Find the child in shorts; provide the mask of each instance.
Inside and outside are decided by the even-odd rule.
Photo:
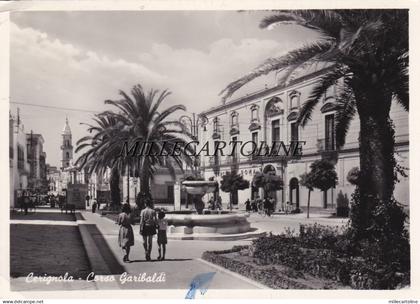
[[[157,226],[158,230],[157,237],[158,249],[159,255],[157,259],[160,260],[164,260],[165,258],[167,239],[167,227],[168,223],[166,218],[165,220],[165,212],[161,209],[158,213]]]

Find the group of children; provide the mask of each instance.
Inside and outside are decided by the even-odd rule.
[[[167,229],[168,223],[166,218],[165,220],[165,212],[161,209],[156,211],[152,207],[151,201],[146,202],[146,203],[146,208],[141,211],[140,216],[140,233],[143,238],[143,244],[145,251],[145,257],[149,262],[151,259],[151,255],[153,235],[157,234],[158,253],[159,253],[157,260],[165,260],[167,237]],[[126,203],[122,208],[122,212],[119,214],[117,222],[120,226],[118,239],[119,245],[125,252],[123,259],[124,262],[130,262],[129,257],[131,246],[134,246],[134,235],[131,223],[131,216],[130,218],[131,210],[130,205]]]

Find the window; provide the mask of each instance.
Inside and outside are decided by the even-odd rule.
[[[334,114],[330,114],[325,116],[325,150],[335,150],[335,146],[334,119]]]
[[[69,156],[69,152],[66,152],[66,159],[69,159],[70,155]]]
[[[297,109],[299,106],[299,97],[298,95],[294,95],[290,97],[290,110]]]
[[[219,127],[218,118],[216,118],[218,117],[214,118],[213,123],[213,131],[214,133],[218,133],[219,129]]]
[[[324,95],[324,102],[329,99],[332,98],[334,98],[336,94],[336,90],[334,85],[332,86],[330,86],[326,91]]]
[[[291,126],[291,141],[298,141],[299,139],[299,131],[298,124],[296,122],[292,122],[290,126]]]
[[[231,127],[237,127],[238,125],[238,113],[236,112],[232,112],[231,117]]]
[[[258,107],[257,105],[253,105],[251,108],[251,122],[257,122],[259,121],[258,116]]]
[[[300,92],[293,90],[289,95],[289,111],[291,111],[299,108],[300,104]]]
[[[278,120],[273,120],[271,124],[272,124],[272,142],[279,142],[280,140],[280,121]]]

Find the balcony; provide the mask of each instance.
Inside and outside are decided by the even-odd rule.
[[[330,161],[337,162],[338,156],[338,151],[337,151],[334,139],[330,138],[326,138],[328,139],[318,139],[317,144],[317,149],[318,151],[321,155],[322,159],[328,160]]]

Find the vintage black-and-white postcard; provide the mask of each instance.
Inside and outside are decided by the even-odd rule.
[[[409,121],[409,111],[420,111],[415,104],[418,43],[415,30],[419,25],[419,2],[353,3],[267,1],[263,2],[185,1],[174,3],[155,1],[120,2],[78,1],[0,2],[1,72],[2,141],[9,144],[9,162],[5,145],[2,150],[2,296],[3,300],[26,298],[40,301],[53,297],[94,298],[114,297],[199,299],[208,298],[360,298],[383,299],[389,303],[417,303],[418,289],[416,215],[416,167],[415,120]]]

